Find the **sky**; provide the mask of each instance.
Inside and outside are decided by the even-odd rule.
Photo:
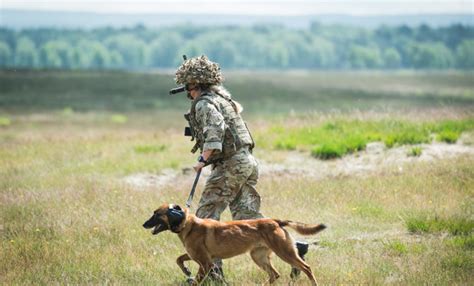
[[[0,0],[1,9],[41,10],[107,13],[174,13],[207,14],[282,15],[307,15],[330,14],[365,15],[426,14],[474,14],[473,6],[474,0],[440,0],[436,1],[420,0],[330,0],[242,0],[207,0],[201,1],[181,0],[62,0]]]

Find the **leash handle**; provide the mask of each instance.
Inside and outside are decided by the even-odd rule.
[[[190,208],[193,198],[197,184],[199,180],[201,174],[202,168],[197,172],[191,191],[190,194],[186,203],[186,207],[189,208]]]

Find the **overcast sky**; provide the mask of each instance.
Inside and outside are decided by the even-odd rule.
[[[239,1],[233,0],[207,0],[203,1],[181,0],[51,0],[47,1],[37,0],[0,0],[1,9],[45,10],[64,11],[82,11],[104,13],[189,13],[201,14],[205,13],[261,15],[292,15],[337,14],[362,15],[423,14],[455,14],[474,14],[473,6],[474,0],[465,1],[447,0],[430,1],[426,0],[329,0],[325,1],[319,0],[243,0]]]

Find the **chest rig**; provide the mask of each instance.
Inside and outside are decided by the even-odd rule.
[[[199,149],[202,153],[204,142],[204,127],[199,122],[196,117],[196,105],[203,100],[214,106],[224,119],[224,133],[221,152],[213,152],[212,156],[208,159],[209,164],[228,159],[234,155],[239,150],[244,147],[247,147],[251,153],[254,146],[254,142],[250,132],[242,118],[238,112],[236,105],[231,98],[227,98],[219,94],[209,92],[205,92],[193,101],[190,111],[185,117],[189,124],[192,138],[191,140],[197,140],[190,152],[194,153]]]

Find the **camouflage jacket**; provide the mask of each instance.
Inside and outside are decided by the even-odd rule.
[[[212,162],[231,157],[236,151],[245,146],[248,146],[250,150],[254,147],[254,143],[250,133],[245,123],[240,115],[237,111],[235,104],[231,99],[212,92],[205,92],[193,101],[190,112],[189,121],[196,143],[191,152],[195,153],[199,147],[201,152],[208,150],[215,150],[208,161]]]

